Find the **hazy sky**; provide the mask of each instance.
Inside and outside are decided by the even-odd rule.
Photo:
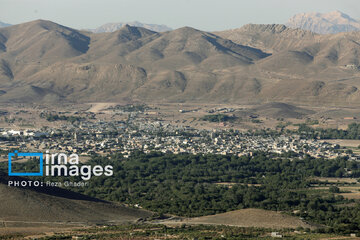
[[[338,10],[348,14],[354,18],[360,19],[360,5],[359,0],[0,0],[0,21],[15,24],[38,19],[44,19],[53,21],[74,28],[94,28],[105,23],[112,22],[124,22],[137,20],[146,23],[165,24],[173,28],[185,26],[191,26],[200,29],[209,31],[236,28],[248,23],[285,23],[292,15],[302,12],[326,12]]]

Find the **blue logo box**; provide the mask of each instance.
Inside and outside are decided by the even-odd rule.
[[[14,151],[14,153],[9,153],[8,156],[8,175],[11,176],[43,176],[43,153],[18,153],[18,151]],[[16,157],[14,156],[16,155],[20,157],[38,157],[40,160],[40,170],[39,172],[23,173],[13,173],[12,170],[12,157]]]

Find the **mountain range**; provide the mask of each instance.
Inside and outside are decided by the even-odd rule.
[[[317,105],[356,105],[360,99],[360,73],[359,69],[360,33],[356,32],[327,35],[320,35],[304,30],[288,28],[284,25],[247,25],[238,29],[211,33],[188,27],[160,33],[143,28],[126,25],[114,32],[106,33],[93,33],[77,30],[48,21],[39,20],[0,29],[0,102],[57,102],[61,101],[80,102],[136,101],[165,102],[259,103],[270,102],[282,102]]]
[[[11,26],[12,25],[7,23],[1,22],[0,22],[0,28]]]
[[[95,29],[87,29],[90,31],[96,33],[108,32],[112,32],[116,31],[120,29],[126,25],[145,28],[150,30],[158,32],[163,32],[170,31],[173,29],[165,25],[149,24],[143,23],[136,21],[133,22],[119,23],[108,23],[101,26]]]
[[[311,31],[316,33],[323,34],[332,34],[342,32],[360,31],[360,21],[354,19],[350,17],[350,16],[339,11],[334,11],[327,13],[305,13],[297,14],[290,19],[287,23],[286,26],[293,28],[298,28]]]

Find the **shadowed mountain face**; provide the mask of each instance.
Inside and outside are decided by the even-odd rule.
[[[297,29],[290,29],[282,25],[247,25],[239,29],[213,33],[205,32],[188,27],[162,33],[158,33],[144,28],[126,25],[114,32],[97,34],[79,31],[46,21],[36,21],[0,29],[0,102],[48,102],[69,101],[84,102],[103,101],[141,101],[172,102],[257,103],[273,101],[307,104],[329,105],[355,104],[359,102],[360,74],[359,70],[360,34],[355,32],[324,36]]]

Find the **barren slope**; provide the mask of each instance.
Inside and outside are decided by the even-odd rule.
[[[289,216],[278,212],[258,209],[243,209],[220,214],[206,216],[187,219],[176,223],[187,224],[196,224],[225,225],[243,227],[247,227],[270,228],[274,229],[295,228],[299,227],[315,229],[315,226],[306,223],[296,217]]]
[[[250,46],[261,49],[267,52],[280,52],[278,51],[286,50],[303,47],[309,44],[314,43],[316,36],[316,34],[304,30],[287,28],[285,25],[277,24],[248,24],[240,28],[216,32],[214,34],[224,38],[229,39],[236,43]]]
[[[40,20],[0,29],[0,102],[53,102],[64,101],[87,102],[144,101],[152,102],[188,102],[244,103],[285,102],[299,104],[334,105],[357,105],[360,101],[360,33],[356,32],[322,36],[298,29],[290,29],[282,25],[247,25],[242,28],[213,34],[187,27],[164,33],[157,33],[150,30],[126,25],[116,32],[96,34],[74,30],[51,22]]]
[[[292,28],[299,28],[322,34],[336,33],[343,32],[360,31],[360,22],[343,13],[339,11],[334,11],[327,13],[305,13],[297,14],[290,19],[286,25]]]
[[[0,184],[0,221],[48,222],[90,222],[97,223],[109,221],[120,222],[134,221],[151,215],[151,213],[145,211],[133,209],[111,203],[98,200],[65,190],[53,187],[26,188],[8,187],[6,179],[2,178]]]

